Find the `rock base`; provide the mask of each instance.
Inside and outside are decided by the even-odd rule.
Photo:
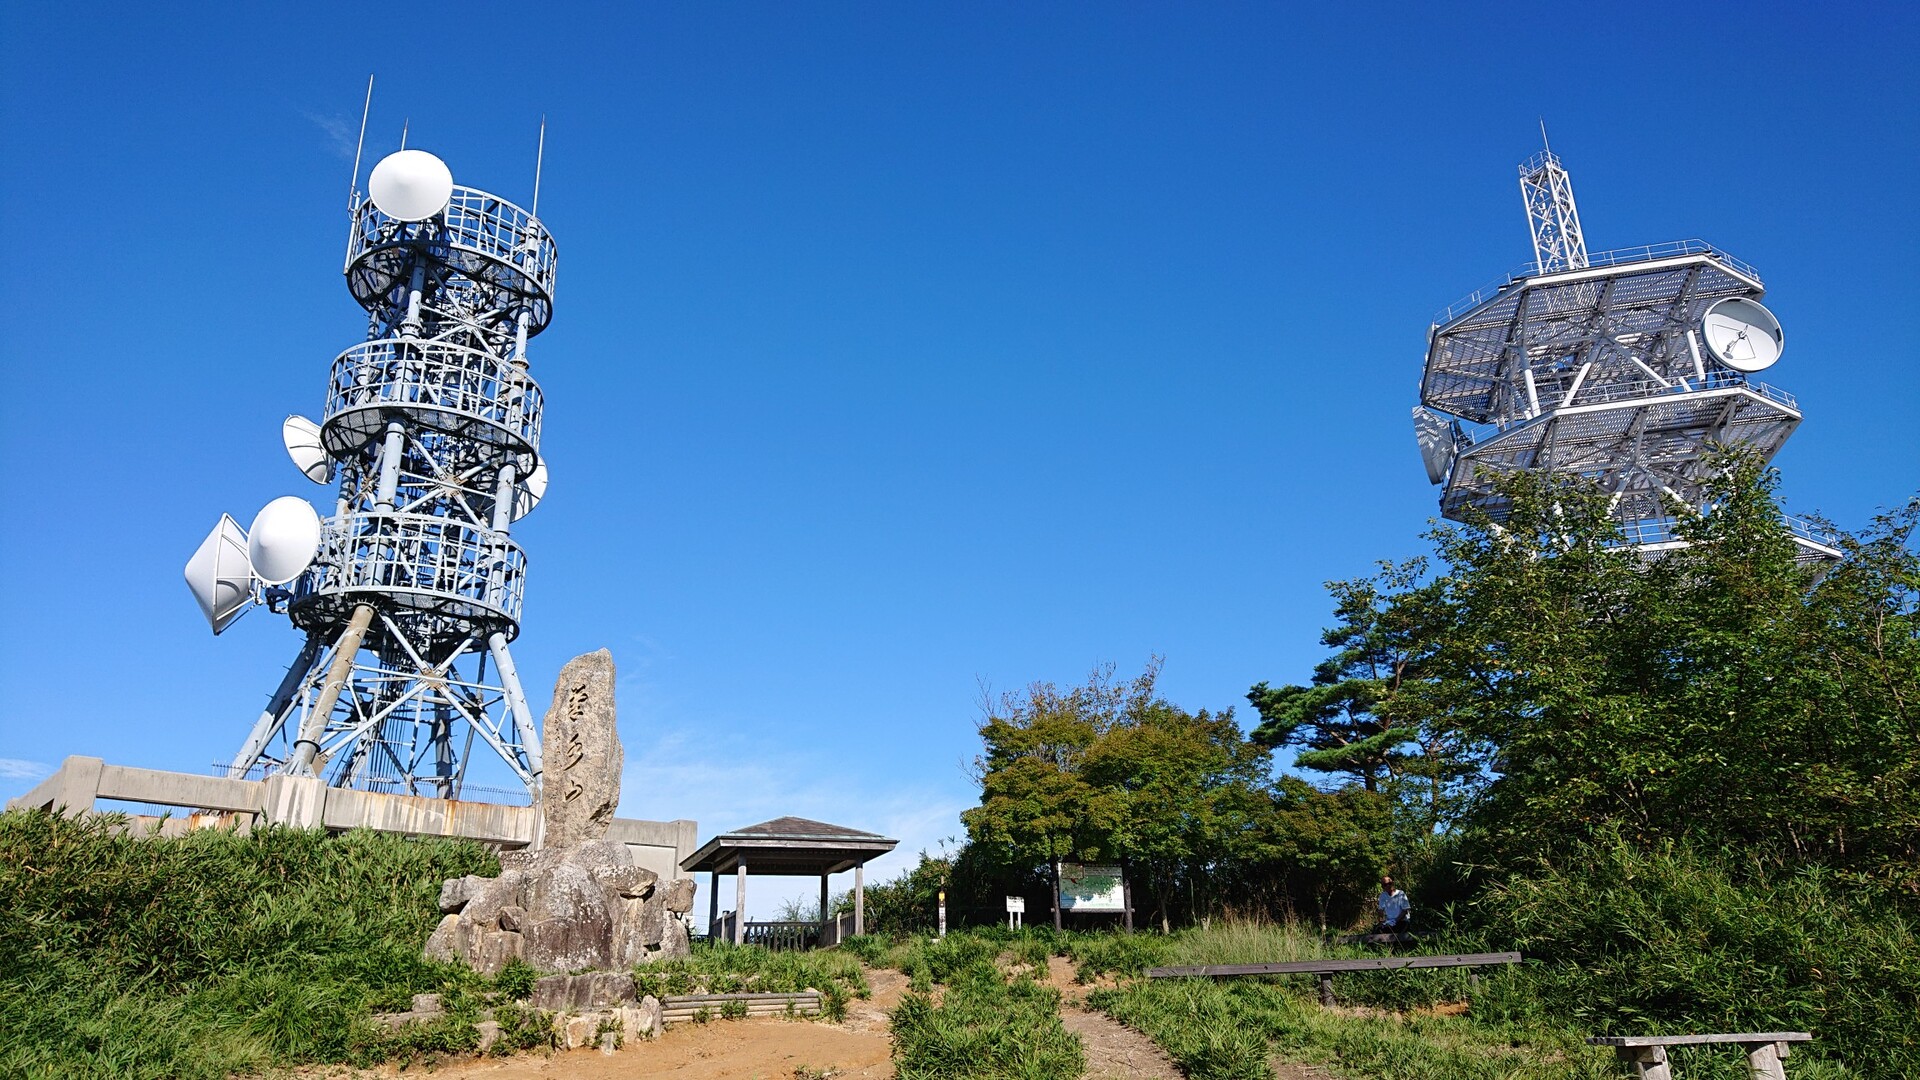
[[[653,871],[633,864],[631,852],[621,843],[597,839],[568,848],[502,855],[502,874],[492,879],[472,875],[444,882],[439,900],[443,918],[423,949],[429,960],[463,961],[484,975],[496,975],[516,957],[545,972],[627,969],[659,959],[690,956],[688,934],[682,916],[692,908],[692,879],[675,879],[662,883]]]
[[[597,1008],[571,1008],[552,1012],[551,1019],[555,1045],[568,1050],[594,1045],[609,1055],[622,1046],[658,1036],[664,1025],[662,1004],[650,995],[634,1000],[631,976],[624,976],[627,999]],[[436,995],[417,995],[409,1011],[375,1016],[373,1021],[392,1029],[435,1020],[444,1015]],[[562,981],[548,996],[571,1000],[576,992],[587,997],[593,980],[607,974],[582,976],[560,976],[540,981],[544,984]],[[487,1052],[499,1038],[500,1026],[489,1013],[476,1024],[479,1034],[479,1052]],[[537,990],[533,1007],[540,1008]]]

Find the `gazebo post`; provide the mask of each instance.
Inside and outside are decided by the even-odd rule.
[[[854,931],[856,936],[864,935],[864,860],[855,864]]]
[[[737,865],[736,882],[736,902],[734,932],[734,945],[743,944],[745,939],[745,910],[747,866],[745,860],[740,860]]]
[[[830,917],[829,912],[829,877],[828,873],[822,873],[820,881],[820,946],[824,948],[827,944],[827,929]]]
[[[709,937],[716,933],[719,920],[718,879],[719,870],[716,868],[709,871],[710,914],[708,928]]]

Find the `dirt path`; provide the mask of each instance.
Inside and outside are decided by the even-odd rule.
[[[1081,1039],[1087,1061],[1084,1080],[1183,1080],[1183,1074],[1159,1046],[1145,1035],[1114,1020],[1103,1013],[1087,1009],[1084,1004],[1086,993],[1100,984],[1110,984],[1112,980],[1102,980],[1094,986],[1076,983],[1073,962],[1059,956],[1049,959],[1048,982],[1062,992],[1061,1018],[1063,1026]]]
[[[1151,1038],[1099,1012],[1087,1009],[1084,1004],[1087,991],[1114,984],[1110,977],[1102,977],[1092,985],[1078,984],[1072,962],[1058,956],[1049,960],[1048,982],[1062,991],[1062,1026],[1081,1037],[1089,1066],[1082,1080],[1184,1080],[1184,1073]],[[1268,1062],[1278,1080],[1335,1080],[1332,1074],[1321,1069],[1274,1058]]]

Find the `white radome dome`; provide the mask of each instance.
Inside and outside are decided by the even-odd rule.
[[[375,207],[390,217],[406,221],[421,221],[433,217],[446,207],[452,194],[453,182],[448,166],[436,156],[421,150],[401,150],[384,158],[373,167],[368,180],[369,195]]]

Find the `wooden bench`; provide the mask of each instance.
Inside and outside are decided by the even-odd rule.
[[[1672,1080],[1673,1074],[1667,1051],[1668,1047],[1716,1044],[1737,1044],[1747,1047],[1751,1080],[1785,1080],[1783,1060],[1788,1056],[1790,1043],[1811,1041],[1811,1034],[1803,1032],[1771,1032],[1763,1033],[1684,1035],[1678,1036],[1617,1036],[1593,1037],[1586,1040],[1592,1045],[1614,1047],[1619,1060],[1630,1063],[1638,1080]]]
[[[1429,932],[1398,932],[1394,933],[1373,933],[1351,934],[1336,936],[1328,939],[1337,944],[1378,944],[1409,943],[1419,940],[1434,938],[1437,934]]]
[[[788,993],[770,992],[751,992],[668,996],[662,1000],[662,1023],[674,1023],[697,1019],[703,1012],[711,1019],[722,1018],[728,1006],[737,1002],[736,1011],[744,1008],[744,1016],[751,1017],[794,1015],[818,1015],[821,1011],[821,995],[815,990]]]
[[[1284,974],[1310,974],[1318,976],[1321,1004],[1333,1006],[1332,977],[1336,973],[1423,968],[1473,967],[1520,963],[1522,958],[1519,952],[1495,953],[1381,957],[1358,959],[1329,959],[1310,961],[1233,965],[1178,966],[1150,968],[1147,973],[1149,978],[1190,977],[1218,977]]]

